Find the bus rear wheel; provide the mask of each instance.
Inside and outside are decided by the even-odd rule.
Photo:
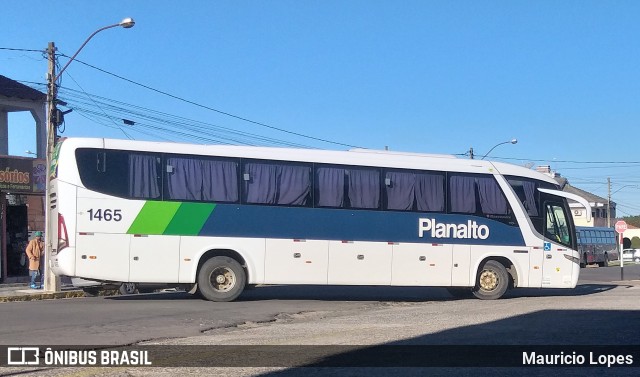
[[[122,283],[119,288],[119,293],[122,295],[130,295],[138,293],[138,288],[136,284],[134,283]]]
[[[211,301],[220,302],[226,302],[235,300],[242,292],[245,286],[246,277],[242,266],[235,260],[229,257],[223,256],[219,256],[208,259],[202,266],[198,275],[198,289],[203,298]]]
[[[500,263],[494,260],[489,260],[484,263],[477,276],[476,284],[472,291],[473,295],[478,298],[488,300],[501,298],[509,287],[509,275],[504,266]]]

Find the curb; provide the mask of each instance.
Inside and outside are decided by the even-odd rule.
[[[80,290],[71,290],[73,291],[58,292],[44,293],[26,294],[10,296],[0,296],[0,303],[7,302],[36,301],[41,300],[61,299],[70,298],[87,297],[84,291]],[[118,290],[102,290],[95,296],[113,296],[119,294]]]
[[[67,298],[84,297],[84,291],[66,291],[68,292],[63,292],[41,293],[20,295],[12,296],[0,297],[0,302],[30,301],[42,300]]]

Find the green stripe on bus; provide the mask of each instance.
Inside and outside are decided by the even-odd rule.
[[[164,232],[165,235],[198,235],[205,223],[215,208],[215,204],[211,203],[182,203],[180,207]]]
[[[179,202],[169,202],[147,201],[142,208],[130,227],[127,233],[130,234],[163,234],[181,205]]]

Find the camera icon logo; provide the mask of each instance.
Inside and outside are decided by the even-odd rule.
[[[39,355],[40,351],[39,347],[7,347],[7,365],[39,365],[40,361]]]

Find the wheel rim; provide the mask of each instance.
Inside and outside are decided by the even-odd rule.
[[[479,283],[481,289],[485,291],[490,291],[494,290],[498,287],[499,283],[499,278],[496,272],[491,270],[483,270],[480,276]]]
[[[131,283],[126,283],[125,282],[124,287],[125,292],[131,294],[135,293],[135,284]]]
[[[219,267],[214,270],[211,275],[210,280],[212,286],[216,291],[225,292],[231,290],[235,286],[236,282],[236,276],[234,272],[230,268],[224,267]]]

